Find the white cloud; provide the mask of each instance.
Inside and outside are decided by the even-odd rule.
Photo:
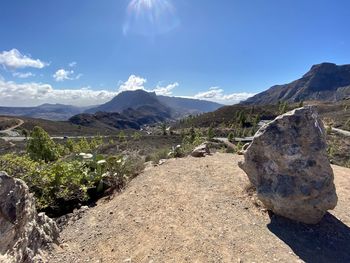
[[[29,56],[24,55],[20,53],[17,49],[13,49],[8,51],[4,51],[0,53],[0,65],[3,65],[4,67],[13,69],[30,67],[35,68],[39,68],[39,69],[43,68],[49,64],[41,61],[42,60],[37,59],[33,59]]]
[[[0,105],[5,106],[33,106],[45,103],[58,103],[82,106],[102,104],[110,100],[118,93],[104,90],[93,90],[89,87],[77,89],[54,89],[50,84],[38,83],[33,82],[20,84],[12,81],[6,81],[0,78]]]
[[[140,89],[145,90],[145,88],[144,86],[147,81],[146,79],[135,75],[130,75],[127,81],[126,81],[120,85],[118,90],[119,92],[136,90]]]
[[[54,73],[53,78],[58,82],[66,80],[73,80],[80,79],[83,75],[84,74],[80,74],[74,75],[74,71],[72,70],[59,69]]]
[[[74,61],[70,63],[69,62],[69,67],[75,67],[77,64],[78,63]]]
[[[151,89],[145,87],[146,82],[147,84],[147,79],[134,75],[130,75],[127,81],[120,83],[120,85],[118,89],[118,92],[129,91],[137,90],[139,89],[144,90],[148,92],[154,92],[159,95],[171,95],[173,89],[179,86],[177,82],[170,84],[166,86],[161,86],[158,84],[155,88],[151,88]]]
[[[56,81],[60,81],[69,80],[72,78],[70,76],[74,74],[74,72],[75,71],[71,70],[60,69],[56,71],[53,76]]]
[[[78,80],[79,79],[84,75],[80,73],[81,74],[76,75],[75,78],[76,79]]]
[[[167,96],[172,95],[172,90],[180,85],[176,82],[175,83],[167,85],[168,86],[162,87],[158,85],[155,89],[151,90],[156,93],[158,95],[163,95]]]
[[[12,75],[15,77],[22,78],[26,78],[33,77],[36,75],[31,72],[23,72],[25,73],[19,72],[14,72]]]
[[[120,84],[119,89],[115,91],[101,90],[94,90],[89,87],[87,87],[76,89],[56,89],[49,84],[33,82],[23,83],[20,84],[13,81],[7,81],[2,77],[0,75],[0,106],[33,106],[45,103],[58,103],[82,106],[95,105],[104,103],[110,100],[121,92],[128,90],[134,90],[141,89],[150,92],[155,92],[159,95],[172,95],[172,90],[180,85],[176,82],[165,86],[158,85],[154,88],[146,88],[145,85],[147,81],[146,79],[135,75],[131,75],[126,82]],[[219,102],[225,104],[235,104],[255,94],[245,92],[239,93],[225,94],[223,90],[217,87],[213,87],[207,91],[199,93],[191,97],[193,98]]]
[[[218,87],[213,87],[208,90],[208,91],[198,93],[193,97],[196,99],[200,99],[213,101],[225,104],[233,104],[238,103],[256,94],[252,93],[250,93],[244,92],[238,93],[224,94],[224,90]]]

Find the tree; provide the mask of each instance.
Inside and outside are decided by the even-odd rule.
[[[283,103],[279,103],[279,113],[282,114],[286,113],[288,110],[288,103],[286,102],[281,102]]]
[[[132,138],[136,141],[140,140],[141,136],[141,134],[139,132],[135,131],[132,137],[134,137]]]
[[[70,152],[74,152],[74,143],[72,139],[68,138],[66,142],[66,146],[69,150]]]
[[[21,134],[22,132],[22,134],[25,138],[26,140],[28,137],[29,133],[27,129],[22,129]]]
[[[253,122],[253,126],[255,127],[259,124],[260,120],[260,114],[258,114],[254,117]]]
[[[213,130],[212,126],[210,126],[207,133],[207,138],[209,141],[213,139],[215,136],[214,130]]]
[[[234,139],[234,135],[233,132],[230,132],[228,136],[228,139],[231,143]]]
[[[45,130],[40,127],[36,126],[33,130],[31,134],[31,137],[27,143],[27,151],[31,159],[37,161],[42,160],[46,162],[49,162],[57,160],[59,158],[59,154],[56,145]]]
[[[196,133],[194,128],[193,125],[190,129],[189,134],[190,142],[193,143],[195,141],[196,137]]]
[[[161,126],[162,133],[164,136],[167,135],[167,130],[166,123],[162,123]]]
[[[85,153],[88,152],[92,151],[91,150],[91,147],[89,143],[85,137],[84,137],[80,139],[78,143],[79,147],[79,150]]]
[[[126,141],[126,135],[124,131],[120,131],[118,135],[119,141],[121,142]]]
[[[246,121],[246,117],[244,112],[243,111],[239,111],[237,115],[236,122],[239,123],[240,127],[244,127]]]

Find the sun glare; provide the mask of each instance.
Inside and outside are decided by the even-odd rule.
[[[177,27],[179,23],[173,3],[169,0],[132,0],[127,7],[127,11],[126,20],[123,26],[123,31],[125,35],[130,33],[152,36],[160,34],[166,33]]]

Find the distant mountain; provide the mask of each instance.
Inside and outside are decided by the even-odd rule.
[[[140,129],[142,125],[158,123],[159,122],[163,122],[167,120],[171,117],[170,113],[166,112],[159,111],[159,109],[153,106],[148,105],[144,105],[135,110],[136,109],[129,108],[125,110],[120,113],[116,112],[98,112],[94,114],[86,113],[79,114],[74,116],[69,119],[70,122],[74,124],[79,125],[86,127],[96,128],[113,129]]]
[[[308,72],[301,78],[288,84],[274,86],[267,90],[252,97],[241,103],[250,105],[253,104],[276,104],[278,101],[295,102],[311,100],[324,101],[339,101],[350,97],[350,65],[343,65],[339,66],[331,63],[324,63],[312,66],[311,70]]]
[[[190,114],[206,112],[214,110],[222,106],[217,103],[192,99],[172,97],[162,96],[158,96],[154,93],[150,93],[143,90],[136,90],[134,91],[126,91],[119,94],[110,101],[97,107],[89,109],[85,113],[76,115],[70,118],[70,122],[83,126],[90,127],[121,129],[139,129],[142,125],[162,122],[186,115]]]
[[[165,105],[173,109],[173,112],[178,114],[179,115],[193,114],[209,112],[216,110],[224,105],[217,103],[209,101],[194,99],[185,98],[177,97],[164,96],[158,95],[157,97],[160,102]]]
[[[44,104],[34,107],[0,107],[0,115],[17,116],[24,116],[28,117],[45,119],[50,120],[67,120],[72,116],[80,113],[86,110],[86,107],[77,107],[69,105],[57,104]]]
[[[152,108],[156,108],[160,111],[170,113],[172,117],[179,117],[190,114],[200,113],[212,111],[217,109],[223,106],[223,105],[213,102],[195,99],[191,99],[178,97],[161,96],[157,96],[154,92],[147,92],[143,90],[136,90],[134,91],[126,91],[119,94],[110,101],[104,104],[86,111],[87,113],[106,112],[121,112],[126,109],[130,108],[137,109],[143,106],[151,106]]]
[[[169,107],[167,107],[160,102],[157,98],[156,93],[149,93],[145,91],[141,90],[136,90],[134,91],[126,91],[121,93],[116,96],[110,101],[106,103],[90,109],[86,111],[87,113],[104,112],[121,112],[129,108],[137,109],[138,108],[145,105],[150,106],[157,108],[161,111],[171,111]]]

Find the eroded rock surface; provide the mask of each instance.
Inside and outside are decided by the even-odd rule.
[[[210,154],[210,151],[207,143],[204,143],[200,145],[193,150],[191,154],[192,157],[205,157],[205,156]]]
[[[261,128],[256,135],[252,143],[244,153],[244,162],[239,165],[247,174],[251,182],[257,189],[258,197],[268,209],[279,215],[308,224],[318,223],[329,209],[334,209],[337,203],[337,197],[334,182],[334,175],[327,156],[327,148],[324,127],[313,107],[304,107],[287,113],[278,117],[273,121]]]
[[[55,242],[58,237],[58,229],[55,222],[43,213],[37,213],[33,196],[29,192],[27,185],[21,180],[10,177],[6,173],[0,172],[0,262],[41,262],[41,249],[45,247],[48,243]]]

